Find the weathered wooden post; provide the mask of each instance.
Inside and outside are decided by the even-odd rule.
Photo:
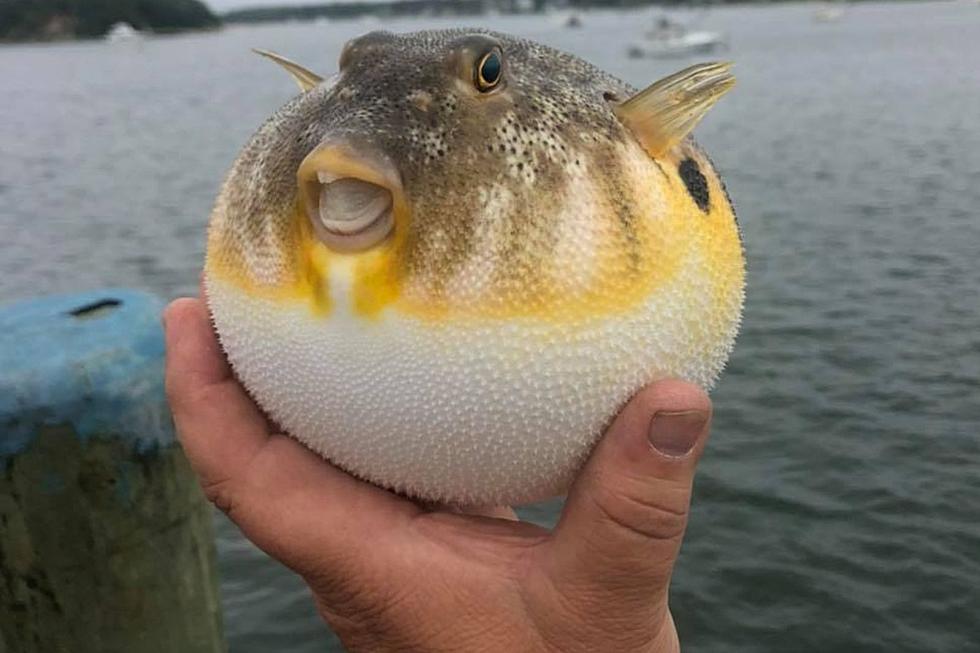
[[[210,512],[175,438],[163,391],[160,301],[135,291],[109,291],[41,299],[0,307],[0,653],[215,653],[224,651]]]

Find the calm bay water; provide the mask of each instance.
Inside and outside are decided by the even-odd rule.
[[[740,83],[700,127],[698,136],[724,173],[740,215],[750,267],[745,327],[728,371],[715,392],[715,433],[700,471],[690,529],[671,591],[674,612],[686,651],[980,651],[980,64],[980,8],[974,2],[855,6],[836,24],[815,23],[813,6],[741,7],[678,15],[728,33]],[[443,18],[413,21],[251,27],[129,44],[80,44],[0,47],[0,300],[107,285],[137,286],[168,297],[194,292],[202,259],[206,217],[222,176],[251,131],[296,91],[287,76],[248,52],[251,47],[275,49],[322,72],[331,72],[345,39],[372,28],[407,30],[455,25]],[[339,651],[315,616],[302,583],[247,543],[221,516],[217,517],[227,635],[233,653]],[[651,23],[655,11],[585,14],[583,30],[566,30],[558,17],[492,17],[468,22],[528,36],[574,52],[640,86],[691,61],[635,61],[625,57],[625,45]],[[553,520],[556,504],[534,508],[534,519]]]

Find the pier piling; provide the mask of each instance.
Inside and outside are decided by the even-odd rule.
[[[224,651],[210,510],[176,441],[163,391],[163,343],[159,317],[162,304],[150,295],[132,291],[114,290],[33,300],[0,307],[0,653],[220,653]]]

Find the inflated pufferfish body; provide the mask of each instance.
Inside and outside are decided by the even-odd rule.
[[[260,405],[289,433],[343,469],[373,482],[424,499],[467,504],[517,503],[563,492],[611,417],[643,384],[672,375],[710,386],[723,366],[737,332],[743,298],[744,262],[733,210],[709,159],[686,134],[734,81],[723,64],[695,66],[639,92],[576,57],[524,40],[490,32],[449,30],[397,35],[375,31],[346,45],[338,74],[327,80],[268,52],[293,74],[305,92],[278,111],[243,149],[224,185],[211,217],[206,268],[207,294],[217,332],[238,376]]]

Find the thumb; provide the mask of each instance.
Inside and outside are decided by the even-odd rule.
[[[633,615],[665,616],[668,585],[687,522],[693,477],[708,434],[712,406],[705,392],[694,384],[668,379],[645,388],[628,403],[605,434],[572,487],[563,513],[550,542],[549,573],[557,587],[566,586],[573,595],[587,596],[592,608],[608,611],[634,610]]]

